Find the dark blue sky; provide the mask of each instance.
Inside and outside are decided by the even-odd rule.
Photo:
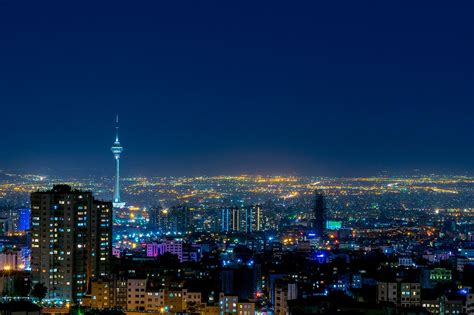
[[[125,174],[151,173],[163,175],[234,173],[292,173],[322,175],[374,174],[383,170],[408,173],[415,169],[425,171],[474,172],[474,96],[473,81],[474,42],[473,1],[357,1],[101,1],[87,2],[0,1],[0,168],[22,168],[33,170],[99,169],[107,174],[113,170],[113,159],[109,149],[113,140],[114,113],[120,113],[122,142],[125,148],[123,163]]]

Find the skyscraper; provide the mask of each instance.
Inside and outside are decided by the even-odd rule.
[[[243,215],[242,225],[243,229],[244,230],[248,233],[251,233],[260,231],[263,229],[262,224],[262,211],[261,205],[256,204],[258,205],[247,206],[242,209]]]
[[[116,171],[115,182],[113,202],[113,206],[116,208],[123,208],[125,205],[125,203],[121,201],[120,194],[120,161],[121,153],[123,152],[123,148],[120,143],[119,140],[119,129],[118,122],[119,124],[118,116],[117,114],[116,119],[116,134],[115,141],[112,147],[111,146],[111,150],[114,156],[116,163]]]
[[[232,231],[240,231],[242,222],[241,221],[241,209],[237,207],[234,207],[231,209],[232,213],[232,222],[231,227],[232,225]]]
[[[91,279],[105,276],[109,274],[110,257],[111,253],[112,203],[95,200],[91,192],[76,190],[67,185],[55,185],[51,190],[31,193],[31,274],[33,284],[42,283],[48,288],[47,298],[68,301],[77,301],[87,290]]]
[[[227,232],[240,232],[251,233],[261,231],[263,230],[263,223],[262,210],[260,205],[251,205],[253,206],[236,207],[236,206],[228,208],[221,209],[220,218],[220,231]]]
[[[241,209],[238,207],[233,206],[235,207],[230,207],[224,208],[220,210],[220,224],[221,228],[220,231],[225,232],[237,232],[241,230]]]
[[[154,231],[156,231],[159,227],[160,220],[160,216],[162,209],[163,208],[159,205],[156,205],[149,208],[148,209],[148,228]]]
[[[171,217],[171,226],[172,232],[180,233],[185,234],[189,232],[192,232],[193,228],[193,211],[186,205],[180,205],[178,206],[173,206],[170,211]]]
[[[315,190],[314,194],[315,193],[313,209],[313,223],[312,225],[315,231],[317,237],[323,237],[325,236],[326,222],[326,208],[325,204],[324,195],[316,190]]]
[[[225,208],[220,210],[220,221],[219,219],[220,231],[223,232],[229,232],[232,228],[230,225],[231,221],[231,217],[232,213],[231,212],[232,210],[228,208]]]

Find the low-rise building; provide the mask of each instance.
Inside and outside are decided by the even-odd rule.
[[[469,315],[474,315],[474,293],[471,293],[467,295],[466,300],[465,306],[466,310],[466,314]]]
[[[177,256],[181,263],[183,260],[183,242],[176,240],[163,240],[165,241],[147,244],[146,253],[147,251],[147,257],[157,257],[162,255],[165,253],[169,253]]]
[[[146,289],[147,279],[127,279],[127,310],[132,311],[144,311],[146,302]]]
[[[436,299],[432,300],[422,300],[422,307],[424,308],[432,314],[463,314],[464,304],[462,300],[449,300],[443,295]]]
[[[377,303],[390,302],[394,304],[399,307],[409,307],[420,306],[421,302],[421,288],[420,283],[398,282],[377,282]]]
[[[399,257],[398,259],[398,263],[400,266],[409,267],[414,267],[415,265],[412,258],[410,257]]]
[[[255,314],[255,303],[247,301],[239,301],[238,296],[225,295],[222,293],[220,294],[219,305],[220,310],[219,313],[221,315],[236,315],[234,314],[243,315],[251,315]]]
[[[96,308],[103,309],[115,307],[113,295],[113,282],[106,280],[100,279],[91,283],[90,306],[92,308]]]
[[[289,314],[288,301],[292,300],[297,299],[297,284],[295,283],[288,282],[284,280],[277,280],[275,284],[274,291],[274,311],[275,315],[284,315]]]
[[[444,268],[435,268],[430,271],[430,280],[434,282],[448,282],[452,280],[452,271]]]

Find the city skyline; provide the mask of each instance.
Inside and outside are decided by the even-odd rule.
[[[0,1],[0,301],[0,314],[57,315],[258,315],[363,314],[474,315],[474,51],[473,2],[432,0],[356,1],[181,1],[24,2]]]
[[[98,5],[93,11],[64,3],[50,10],[32,3],[26,9],[15,3],[1,3],[0,36],[1,49],[0,100],[4,120],[0,127],[1,169],[54,170],[76,170],[84,175],[89,169],[110,170],[110,156],[105,148],[109,145],[110,117],[116,113],[121,114],[127,153],[126,170],[129,174],[196,175],[251,173],[273,174],[278,173],[344,176],[374,174],[384,171],[403,173],[418,169],[423,172],[472,173],[474,169],[472,120],[474,96],[472,92],[473,48],[468,3],[430,2],[418,7],[399,2],[373,4],[369,2],[355,4],[348,1],[340,6],[330,3],[304,3],[290,7],[281,2],[253,3],[250,11],[245,4],[145,4],[135,7]],[[51,137],[58,141],[45,143],[40,140]]]

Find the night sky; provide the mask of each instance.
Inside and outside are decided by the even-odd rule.
[[[395,173],[430,172],[474,172],[474,25],[472,1],[347,1],[63,1],[0,1],[0,168],[59,173],[75,170],[83,174],[94,173],[113,174],[114,163],[110,148],[114,139],[114,119],[117,112],[121,121],[121,141],[125,149],[122,162],[124,174],[180,175],[253,173],[351,176],[379,174],[382,170]]]

